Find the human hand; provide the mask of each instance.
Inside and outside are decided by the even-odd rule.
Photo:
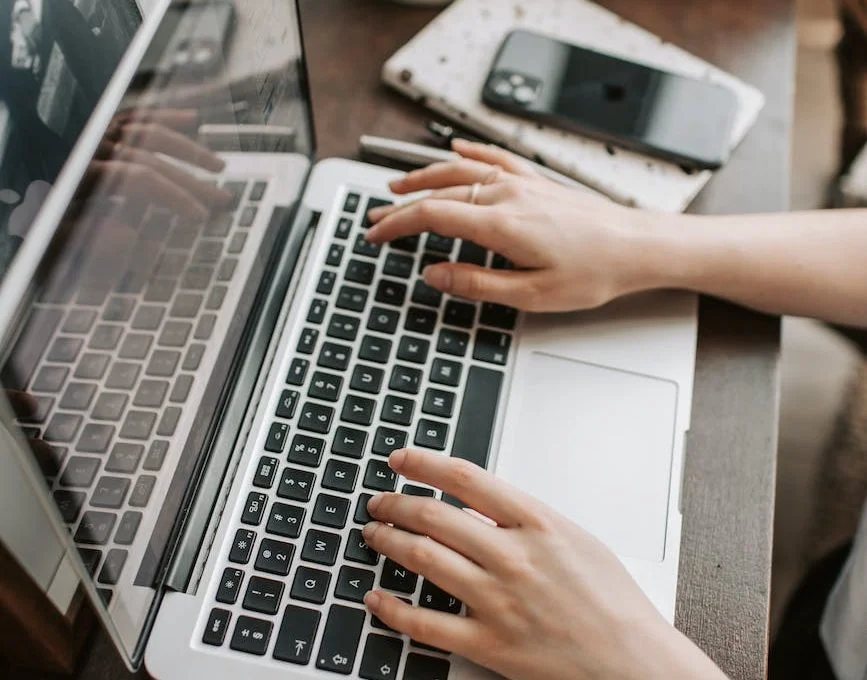
[[[662,618],[619,561],[602,543],[543,504],[467,461],[403,449],[392,454],[388,464],[402,476],[442,489],[497,524],[493,524],[436,499],[384,493],[369,500],[368,511],[377,520],[364,527],[364,539],[369,547],[417,573],[467,604],[465,617],[407,605],[393,595],[380,591],[369,592],[364,600],[369,609],[387,625],[417,641],[455,653],[514,680],[612,680],[692,678],[711,680],[724,677],[712,662]]]
[[[13,413],[21,422],[28,423],[39,412],[39,405],[35,397],[23,391],[10,389],[5,389],[4,392]],[[52,446],[40,438],[34,437],[27,437],[28,444],[41,470],[47,475],[56,474],[57,460]]]
[[[428,231],[444,236],[467,239],[505,256],[517,266],[517,271],[490,270],[468,264],[446,263],[429,266],[423,275],[428,285],[459,297],[500,303],[532,311],[566,311],[596,307],[625,294],[653,287],[655,279],[642,243],[654,218],[648,213],[621,206],[606,199],[559,185],[537,174],[517,156],[496,147],[455,140],[454,148],[463,158],[457,161],[440,163],[410,173],[390,185],[398,195],[431,190],[430,196],[404,206],[393,206],[371,211],[372,228],[367,235],[370,242],[379,243]],[[470,203],[475,182],[481,184],[475,205]]]

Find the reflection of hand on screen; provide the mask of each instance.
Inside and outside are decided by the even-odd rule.
[[[25,422],[32,420],[39,410],[39,405],[36,399],[28,393],[16,390],[5,390],[5,394],[15,415],[20,421]],[[53,475],[57,473],[57,463],[53,448],[47,443],[38,437],[28,437],[27,440],[31,450],[40,468],[45,475]]]

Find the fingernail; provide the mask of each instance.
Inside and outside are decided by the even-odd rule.
[[[373,243],[377,243],[378,231],[375,227],[372,228],[366,233],[365,238],[368,242]]]
[[[367,505],[368,511],[372,512],[376,510],[376,508],[381,504],[382,494],[378,494],[370,498]]]
[[[381,216],[385,209],[381,207],[376,207],[378,208],[373,208],[368,211],[368,216],[371,221],[375,221]]]
[[[392,453],[389,457],[388,463],[391,468],[395,470],[399,469],[405,461],[407,456],[407,451],[403,449],[392,452]]]
[[[405,181],[405,177],[401,177],[401,178],[396,179],[389,182],[389,187],[394,190],[395,189],[401,187]]]
[[[423,272],[423,278],[428,285],[433,287],[442,291],[446,291],[450,290],[452,283],[452,273],[448,268],[429,266]]]
[[[372,538],[379,524],[377,521],[373,521],[366,524],[362,529],[362,534],[366,541]]]
[[[367,607],[372,610],[377,611],[382,601],[382,597],[378,592],[374,591],[369,591],[364,597],[364,602]]]

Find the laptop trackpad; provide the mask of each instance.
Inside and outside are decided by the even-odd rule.
[[[677,386],[672,382],[534,352],[522,372],[526,378],[514,387],[522,394],[517,426],[497,462],[497,475],[536,496],[598,537],[619,555],[661,562],[664,556],[677,396]]]

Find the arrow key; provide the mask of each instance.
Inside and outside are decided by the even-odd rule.
[[[306,665],[310,660],[312,652],[312,647],[321,617],[321,614],[317,611],[292,605],[285,607],[284,615],[275,645],[274,658],[279,660],[301,665]]]
[[[360,677],[366,680],[394,680],[397,676],[397,672],[403,649],[403,643],[400,638],[390,637],[374,634],[370,634],[367,639],[359,671]]]

